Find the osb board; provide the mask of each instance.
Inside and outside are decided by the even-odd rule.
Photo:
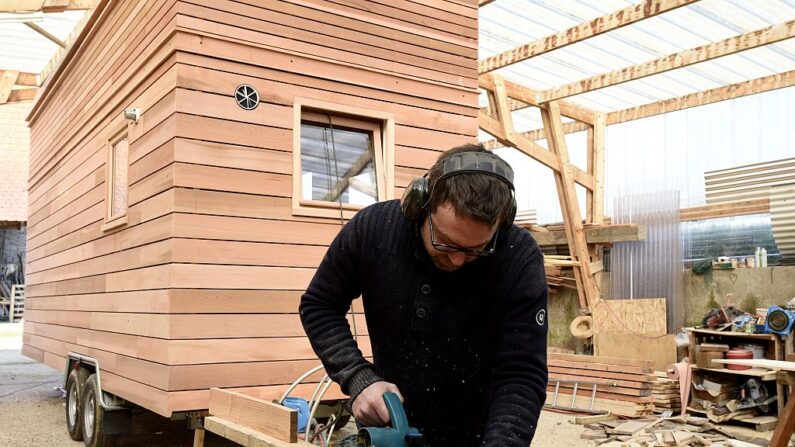
[[[628,334],[602,334],[596,333],[594,337],[594,342],[596,355],[605,356],[621,357],[632,359],[648,360],[652,361],[656,370],[665,370],[667,366],[677,361],[675,339],[675,334],[669,334],[661,337],[643,336]]]
[[[602,300],[593,308],[594,333],[603,334],[632,334],[656,336],[665,335],[667,331],[666,302],[665,298],[648,298],[644,299],[634,299]]]

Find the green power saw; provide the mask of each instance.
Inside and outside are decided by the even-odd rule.
[[[341,440],[339,444],[340,447],[425,447],[424,439],[421,433],[415,428],[409,426],[403,405],[395,393],[387,392],[383,396],[390,418],[391,427],[361,427],[357,434],[349,436]]]

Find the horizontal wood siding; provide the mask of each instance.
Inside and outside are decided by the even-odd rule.
[[[24,353],[30,357],[61,369],[69,350],[98,358],[103,366],[103,387],[160,414],[206,408],[208,387],[232,387],[272,398],[304,371],[318,364],[296,314],[300,297],[341,224],[337,219],[293,215],[292,202],[294,97],[299,97],[389,113],[394,116],[394,181],[396,198],[413,178],[422,175],[443,150],[477,139],[477,6],[464,1],[232,0],[145,2],[126,0],[112,4],[45,100],[33,113],[28,244],[28,289]],[[127,126],[130,145],[128,224],[105,233],[107,139]],[[257,88],[263,102],[251,112],[239,108],[233,100],[233,90],[244,82]],[[355,326],[364,355],[371,355],[361,304],[355,302]],[[123,120],[122,110],[137,106],[144,112],[136,125]]]

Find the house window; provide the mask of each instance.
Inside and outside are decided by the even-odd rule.
[[[294,144],[298,150],[294,151],[294,175],[293,214],[321,217],[339,217],[341,212],[347,219],[364,206],[394,197],[392,167],[391,135],[393,124],[391,115],[355,108],[305,100],[297,102],[296,123],[297,133]]]
[[[103,230],[108,230],[122,225],[126,223],[126,215],[128,203],[128,177],[129,155],[129,142],[126,134],[111,140],[109,147],[109,151],[107,169],[107,204],[106,223],[103,227]]]

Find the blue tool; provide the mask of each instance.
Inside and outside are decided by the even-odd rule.
[[[769,307],[765,320],[764,331],[766,333],[775,333],[785,337],[790,336],[795,320],[795,312],[774,305]]]
[[[361,427],[356,437],[355,447],[419,447],[424,446],[424,441],[423,437],[417,429],[409,426],[403,406],[400,400],[396,394],[391,392],[386,392],[383,396],[390,418],[391,427]],[[345,442],[340,445],[348,445]]]

